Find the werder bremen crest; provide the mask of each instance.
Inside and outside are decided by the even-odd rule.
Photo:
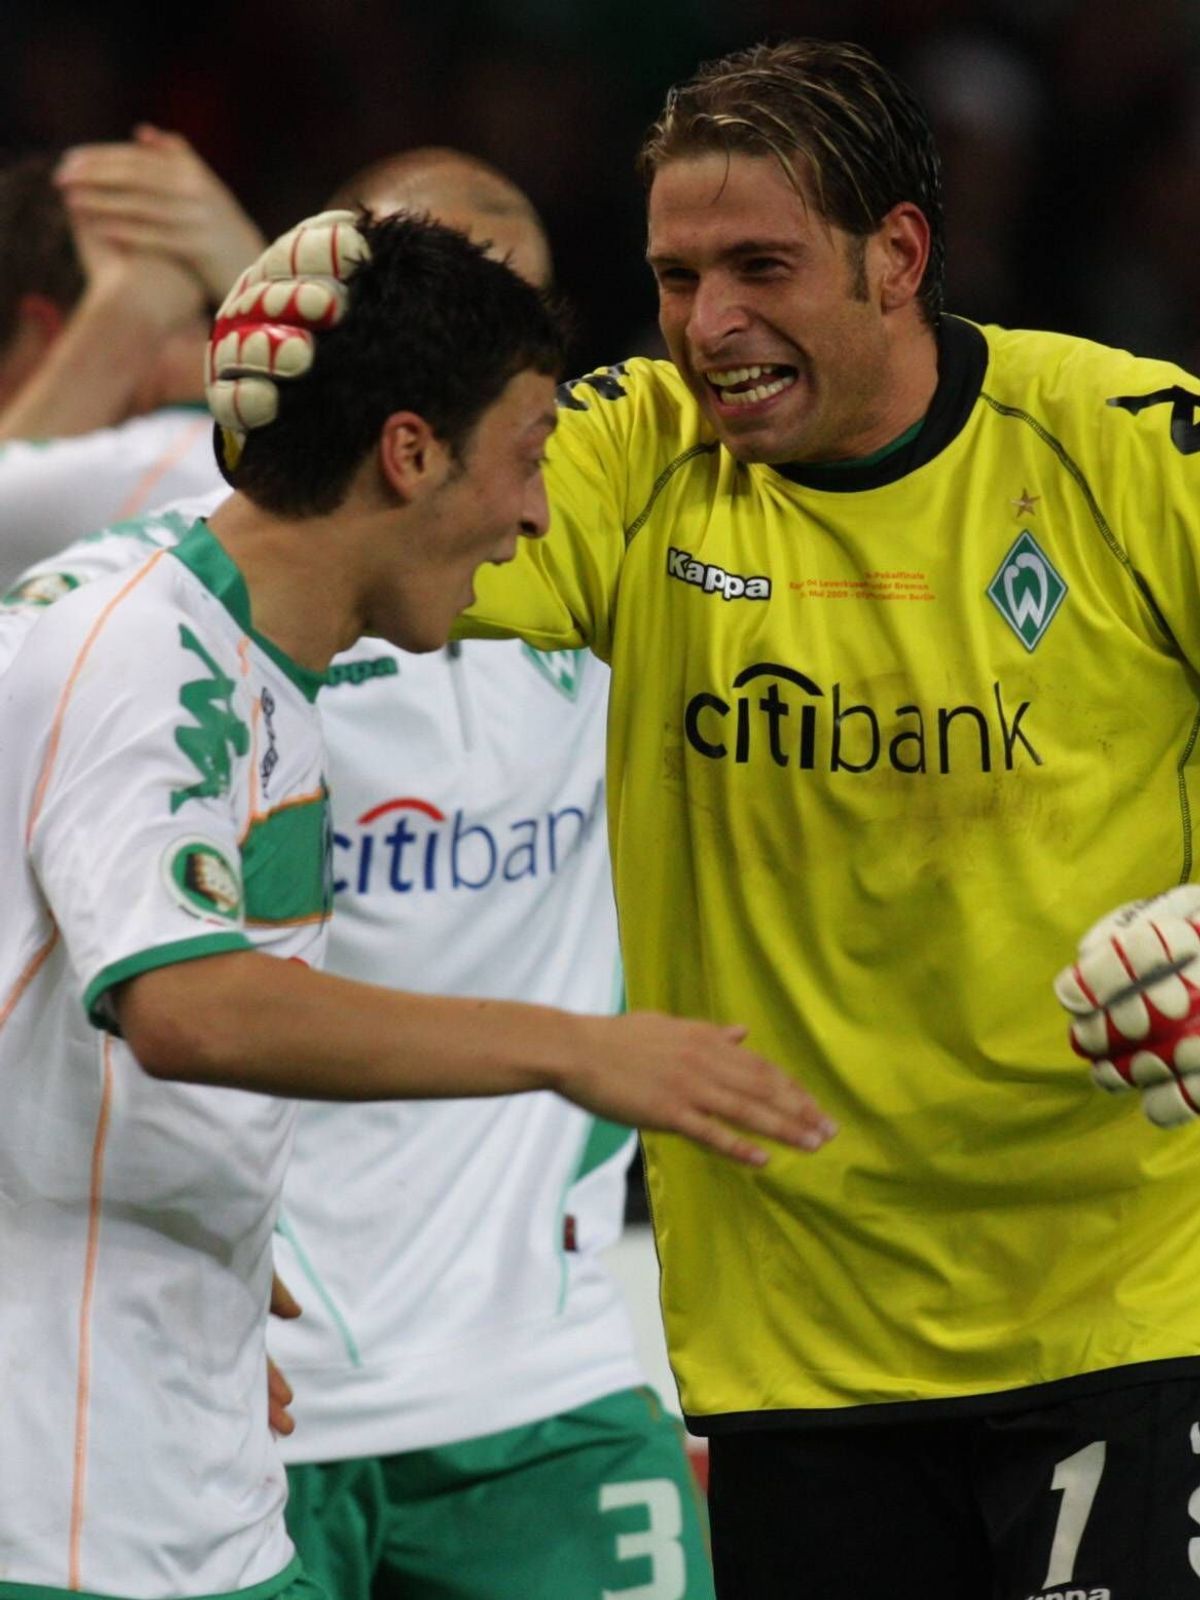
[[[578,699],[587,652],[583,650],[540,651],[524,643],[523,650],[527,657],[544,677],[570,701]]]
[[[1028,651],[1033,651],[1045,633],[1067,593],[1067,587],[1029,531],[1024,529],[1008,552],[987,590],[987,594]]]

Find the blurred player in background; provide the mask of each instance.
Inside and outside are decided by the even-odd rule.
[[[542,1007],[412,996],[316,972],[330,906],[328,802],[314,701],[335,648],[364,631],[423,652],[442,645],[480,561],[501,561],[546,525],[540,469],[561,342],[542,299],[455,232],[401,218],[365,227],[347,311],[331,286],[310,384],[295,387],[240,457],[241,492],[172,547],[45,610],[0,682],[0,814],[13,890],[0,944],[0,1052],[7,1106],[0,1128],[0,1242],[6,1282],[21,1288],[0,1301],[0,1351],[10,1448],[0,1453],[0,1595],[67,1590],[142,1597],[315,1591],[292,1562],[282,1522],[282,1478],[268,1434],[262,1364],[272,1228],[295,1109],[273,1095],[364,1098],[559,1087],[597,1114],[665,1122],[753,1160],[755,1147],[723,1122],[817,1146],[823,1137],[811,1101],[737,1044],[741,1030],[646,1016],[583,1018]],[[287,273],[313,252],[286,240],[276,261]],[[242,291],[256,305],[270,289],[253,276]],[[336,231],[320,261],[326,274],[341,250]]]
[[[173,499],[217,488],[202,386],[203,354],[210,314],[264,240],[221,181],[180,136],[146,126],[129,143],[85,147],[62,158],[29,157],[0,171],[0,593],[27,564],[53,552],[66,540]]]
[[[548,1095],[422,1106],[302,1106],[277,1240],[277,1267],[305,1304],[299,1323],[271,1326],[272,1346],[296,1392],[297,1431],[281,1445],[290,1469],[289,1526],[307,1570],[343,1600],[368,1595],[373,1581],[419,1595],[429,1586],[473,1600],[572,1600],[650,1582],[678,1600],[712,1596],[706,1529],[677,1423],[665,1415],[636,1363],[627,1313],[598,1254],[619,1236],[633,1135]],[[603,1013],[619,999],[620,975],[604,816],[605,667],[584,651],[538,653],[521,644],[471,644],[420,657],[372,639],[339,656],[318,701],[329,744],[336,900],[327,968],[350,976],[427,991],[511,997]],[[529,199],[486,164],[440,148],[379,161],[345,185],[337,198],[383,214],[403,207],[469,232],[537,284],[549,281],[550,249]],[[224,494],[88,539],[24,574],[0,621],[0,656],[11,650],[42,602],[175,541]],[[152,220],[155,195],[135,196],[136,215]]]
[[[808,1593],[919,1600],[1157,1600],[1197,1591],[1200,1484],[1200,1151],[1195,1132],[1166,1141],[1125,1101],[1098,1096],[1066,1049],[1047,983],[1091,915],[1194,871],[1199,589],[1200,383],[1178,368],[1056,334],[984,330],[943,312],[940,165],[924,115],[906,89],[857,46],[800,40],[715,61],[671,94],[644,147],[649,251],[671,363],[632,361],[572,384],[548,456],[552,533],[507,570],[482,577],[472,628],[519,632],[542,648],[590,646],[613,665],[608,809],[630,998],[714,1017],[748,1016],[758,1046],[790,1062],[844,1127],[822,1160],[739,1172],[666,1138],[645,1140],[669,1342],[691,1425],[710,1434],[714,1555],[720,1600]],[[1059,987],[1102,1086],[1135,1088],[1159,1120],[1193,1119],[1200,1104],[1199,989],[1185,977],[1200,948],[1200,892],[1191,888],[1100,927]]]

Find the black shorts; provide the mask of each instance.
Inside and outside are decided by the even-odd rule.
[[[1200,1380],[1189,1376],[1079,1396],[1026,1411],[946,1419],[812,1428],[766,1428],[715,1434],[710,1440],[710,1509],[718,1600],[1200,1600]]]

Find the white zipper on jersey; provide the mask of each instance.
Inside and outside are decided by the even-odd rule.
[[[473,750],[475,741],[475,720],[465,676],[466,671],[461,644],[457,641],[453,641],[445,648],[453,692],[458,715],[463,748],[469,752]]]

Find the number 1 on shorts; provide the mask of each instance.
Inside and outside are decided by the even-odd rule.
[[[1061,1492],[1062,1498],[1050,1554],[1049,1565],[1043,1588],[1069,1582],[1073,1579],[1075,1561],[1105,1465],[1106,1442],[1099,1439],[1056,1464],[1051,1489]]]

